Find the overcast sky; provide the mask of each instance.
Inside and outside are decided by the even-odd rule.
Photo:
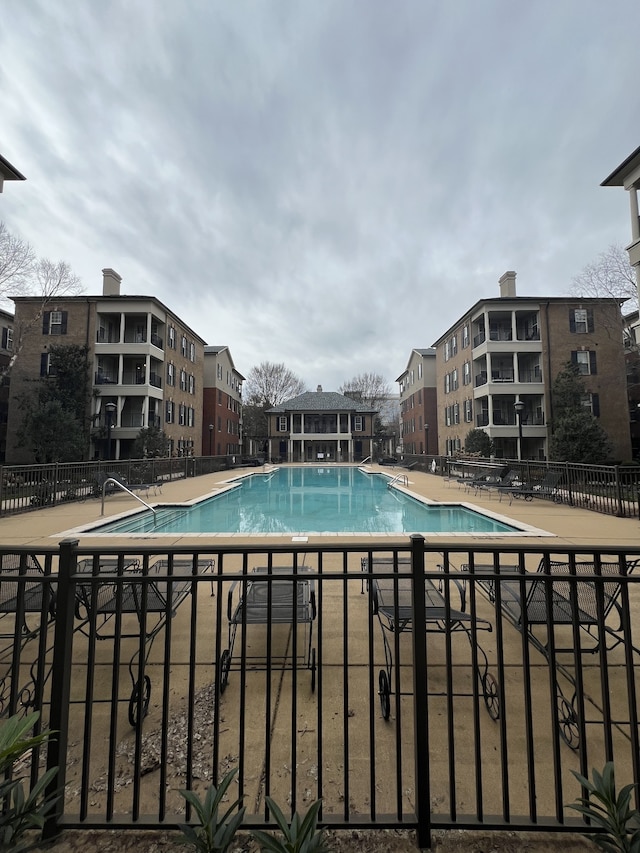
[[[3,0],[0,36],[0,151],[28,180],[5,184],[0,214],[8,229],[30,241],[39,255],[68,262],[83,281],[86,294],[101,294],[103,266],[121,274],[123,294],[155,294],[210,345],[228,344],[237,369],[245,375],[261,361],[283,362],[313,389],[333,390],[364,371],[381,373],[393,388],[414,347],[428,347],[478,298],[499,296],[498,279],[507,269],[517,270],[517,295],[561,295],[569,292],[572,277],[612,244],[630,243],[629,201],[623,189],[598,186],[640,143],[640,1],[632,0],[216,0]]]

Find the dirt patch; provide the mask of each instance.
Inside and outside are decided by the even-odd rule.
[[[434,833],[432,849],[438,853],[582,853],[596,850],[595,845],[576,834],[552,833],[482,832],[449,831]],[[128,832],[116,831],[67,831],[52,845],[37,849],[43,853],[48,850],[57,853],[178,853],[190,849],[179,842],[179,832],[156,831]],[[329,845],[333,853],[413,853],[418,849],[414,833],[394,830],[344,830],[327,832]],[[249,834],[239,833],[229,853],[258,853],[259,849]]]

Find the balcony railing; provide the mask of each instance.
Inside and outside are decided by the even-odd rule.
[[[485,331],[481,331],[473,337],[473,347],[477,347],[486,341],[486,335]]]
[[[511,341],[513,336],[511,327],[501,327],[497,328],[490,328],[490,341],[505,342]]]
[[[100,372],[96,372],[94,379],[96,385],[107,384],[118,384],[118,380],[117,375],[113,374],[107,374]]]
[[[120,427],[124,428],[143,427],[144,425],[144,415],[141,413],[132,413],[122,412]]]
[[[123,384],[128,385],[140,385],[145,384],[145,371],[135,371],[124,371],[122,380]]]
[[[476,387],[483,385],[487,383],[487,372],[481,372],[475,376],[474,383]]]
[[[519,369],[519,381],[525,383],[542,383],[542,376],[541,369],[538,367],[531,369]]]
[[[152,333],[151,336],[151,343],[158,348],[162,349],[163,347],[163,340],[159,335]]]
[[[514,372],[512,368],[492,370],[492,382],[514,382]]]

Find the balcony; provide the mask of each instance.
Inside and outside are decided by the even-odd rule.
[[[105,329],[101,328],[97,330],[96,339],[96,343],[119,343],[120,339],[118,333],[114,332],[110,332]]]
[[[487,372],[482,372],[475,376],[474,383],[475,387],[481,386],[487,383]]]
[[[106,374],[102,372],[96,372],[94,378],[94,384],[98,385],[107,384],[118,384],[118,379],[116,375]]]
[[[542,383],[542,377],[541,370],[538,366],[532,369],[519,370],[519,381],[522,383]]]
[[[510,326],[496,326],[490,328],[490,341],[499,342],[505,342],[512,341],[512,330]]]
[[[494,411],[493,416],[493,424],[497,426],[514,426],[516,423],[516,419],[515,412],[512,413],[504,410],[500,411]]]
[[[476,416],[476,427],[485,427],[489,425],[489,417],[488,412],[482,412]]]
[[[151,344],[155,346],[160,349],[164,348],[163,347],[163,339],[155,333],[151,333]]]
[[[503,369],[492,370],[492,382],[507,382],[514,383],[514,373],[513,368],[507,368]]]
[[[479,331],[473,338],[473,347],[481,346],[486,340],[486,334],[484,330]]]

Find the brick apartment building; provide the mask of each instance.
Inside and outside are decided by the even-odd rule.
[[[423,349],[412,349],[407,366],[397,379],[400,392],[401,444],[403,452],[409,454],[438,454],[437,386],[436,381],[436,350],[431,348]]]
[[[240,454],[242,445],[241,423],[242,403],[242,384],[245,377],[236,370],[229,348],[225,346],[204,346],[203,398],[203,411],[201,452],[203,456]]]
[[[74,296],[53,300],[42,313],[42,300],[37,297],[15,297],[14,331],[22,335],[22,347],[11,373],[6,461],[12,464],[33,463],[29,450],[19,446],[17,438],[21,415],[16,396],[26,388],[27,381],[47,375],[49,368],[49,347],[53,345],[86,345],[89,350],[93,397],[88,403],[87,417],[92,419],[92,439],[87,451],[87,458],[130,458],[134,442],[141,429],[154,426],[163,429],[168,439],[167,454],[190,455],[200,450],[202,433],[204,341],[159,300],[149,296],[121,295],[120,290],[121,278],[113,269],[104,269],[102,296]],[[111,441],[106,437],[110,427]]]
[[[615,460],[629,461],[631,454],[621,311],[617,299],[578,299],[566,297],[520,297],[516,295],[515,272],[509,271],[500,278],[500,297],[478,301],[434,343],[437,353],[438,425],[441,452],[449,456],[464,448],[465,437],[472,428],[483,428],[494,442],[496,457],[504,458],[546,459],[553,420],[551,387],[556,376],[570,361],[578,365],[586,388],[584,403],[598,419],[611,440]],[[522,445],[515,403],[522,403],[521,419]]]

